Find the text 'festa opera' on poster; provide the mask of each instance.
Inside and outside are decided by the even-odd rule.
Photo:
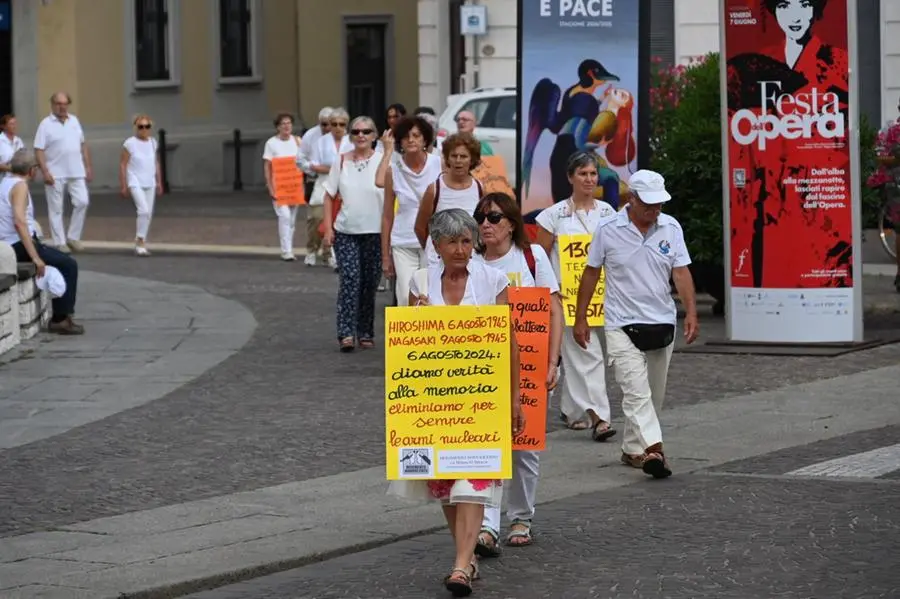
[[[850,133],[851,106],[856,102],[851,66],[848,0],[831,0],[827,2],[726,0],[724,7],[724,94],[728,190],[726,231],[729,235],[729,321],[732,340],[762,342],[852,342],[862,329],[854,266],[859,244],[853,229],[859,214],[858,185],[851,179],[856,158]]]
[[[386,309],[385,337],[386,349],[385,363],[387,479],[498,479],[511,477],[511,326],[509,305],[498,306],[456,306],[390,307]]]

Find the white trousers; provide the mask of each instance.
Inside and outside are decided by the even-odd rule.
[[[297,206],[279,205],[273,200],[273,208],[277,217],[281,252],[284,254],[293,253],[293,242],[297,212]]]
[[[623,392],[622,406],[625,419],[622,450],[625,454],[636,455],[643,454],[648,447],[662,442],[662,437],[658,414],[662,408],[667,380],[668,369],[674,347],[674,342],[665,348],[646,352],[638,350],[625,332],[618,328],[606,328],[606,336],[608,357],[617,381]]]
[[[141,188],[143,187],[131,186],[129,191],[134,203],[137,212],[136,225],[136,238],[146,241],[152,218],[155,201],[155,187]]]
[[[605,422],[610,422],[610,407],[605,378],[605,364],[601,336],[604,332],[602,327],[591,328],[588,349],[582,348],[575,339],[572,327],[566,327],[563,332],[563,337],[561,350],[563,366],[563,372],[561,384],[561,410],[570,422],[581,420],[589,409]]]
[[[424,249],[417,248],[392,247],[392,256],[396,279],[396,286],[397,302],[398,306],[409,306],[408,300],[411,278],[416,270],[427,267],[427,263]]]
[[[45,192],[48,211],[48,218],[54,245],[59,246],[65,245],[68,240],[81,240],[87,210],[89,203],[89,196],[85,178],[81,178],[55,178],[53,186],[45,185]],[[67,191],[73,208],[68,233],[66,234],[64,222],[64,197]]]
[[[534,451],[512,451],[513,467],[513,478],[509,481],[503,481],[502,489],[508,492],[507,517],[510,522],[517,520],[532,520],[535,510],[536,492],[539,475],[539,464],[540,452]],[[494,507],[489,506],[485,508],[482,527],[491,530],[499,536],[501,515],[501,509],[499,503]]]

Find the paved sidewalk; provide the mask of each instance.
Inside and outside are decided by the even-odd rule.
[[[5,538],[0,551],[0,592],[5,597],[113,598],[122,595],[140,597],[173,597],[186,592],[277,571],[439,528],[442,518],[434,506],[410,506],[385,496],[383,467],[363,470],[60,527],[50,531]],[[822,381],[737,397],[701,406],[687,406],[665,411],[667,447],[678,475],[761,454],[894,424],[900,424],[900,405],[895,401],[900,365]],[[587,444],[583,437],[564,431],[553,433],[543,458],[539,503],[624,487],[645,480],[641,473],[618,466],[619,444]],[[846,397],[854,397],[852,411],[847,409]],[[585,461],[586,452],[601,454]]]
[[[86,327],[86,335],[69,337],[41,334],[0,357],[0,449],[14,447],[52,436],[162,397],[221,362],[241,348],[251,337],[257,322],[248,310],[236,302],[212,295],[198,288],[83,271],[80,275],[77,319]]]

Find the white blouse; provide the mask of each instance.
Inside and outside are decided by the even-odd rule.
[[[550,261],[542,247],[536,243],[530,245],[535,261],[535,275],[532,276],[524,251],[515,245],[503,256],[494,260],[486,260],[481,254],[476,254],[473,259],[502,272],[508,277],[509,285],[515,287],[544,287],[549,289],[551,294],[559,292],[559,285]]]
[[[494,305],[499,294],[508,287],[508,279],[506,274],[497,269],[487,266],[482,261],[470,260],[467,266],[469,276],[467,280],[464,295],[459,305]],[[417,272],[427,271],[427,283],[421,282],[421,277],[414,274],[410,282],[410,291],[413,296],[427,295],[429,305],[441,306],[446,305],[443,296],[441,277],[444,271],[444,264],[441,262]],[[427,284],[427,292],[423,293],[420,286]]]
[[[428,154],[424,168],[418,173],[413,172],[402,160],[392,163],[391,168],[394,193],[397,199],[398,205],[391,232],[391,246],[401,248],[422,248],[415,234],[414,228],[421,200],[430,185],[440,176],[442,166],[440,158],[432,154]]]
[[[557,279],[561,281],[558,242],[558,236],[563,235],[575,235],[582,234],[593,235],[599,223],[603,218],[615,214],[615,210],[606,202],[594,199],[594,208],[588,211],[578,210],[573,212],[570,200],[559,202],[540,212],[536,218],[537,224],[554,236],[554,240],[550,257]]]
[[[335,231],[345,234],[380,234],[384,197],[383,190],[375,186],[375,176],[383,156],[381,152],[375,151],[367,161],[357,162],[352,159],[352,152],[343,155],[343,161],[339,158],[334,161],[324,185],[325,191],[334,198],[339,192],[342,200],[341,208],[333,225]]]

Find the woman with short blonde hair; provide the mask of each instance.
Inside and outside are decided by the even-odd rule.
[[[156,195],[162,193],[162,183],[160,165],[157,152],[158,145],[152,134],[153,121],[147,114],[139,114],[133,119],[134,135],[125,140],[121,154],[119,171],[122,196],[133,200],[137,213],[135,244],[134,254],[143,257],[151,254],[146,246],[146,240],[152,218]]]

